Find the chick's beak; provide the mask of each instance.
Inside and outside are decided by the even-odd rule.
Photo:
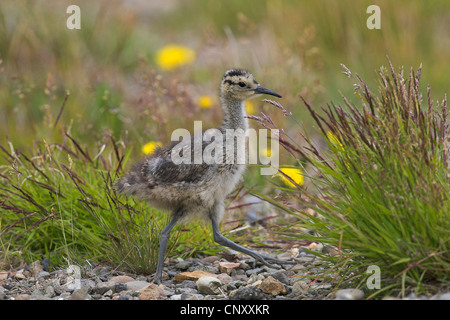
[[[283,97],[279,94],[273,91],[268,89],[261,86],[259,86],[254,90],[255,94],[265,94],[275,96],[279,98],[281,98]]]

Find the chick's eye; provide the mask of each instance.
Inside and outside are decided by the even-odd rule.
[[[240,82],[237,84],[241,87],[245,87],[247,85],[243,82]]]

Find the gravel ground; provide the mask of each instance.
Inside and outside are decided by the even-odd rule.
[[[348,289],[334,290],[329,283],[322,283],[310,280],[312,275],[325,267],[314,255],[301,251],[296,259],[298,263],[294,265],[286,265],[279,270],[269,268],[252,260],[237,259],[237,255],[230,261],[214,256],[201,259],[169,259],[165,265],[162,284],[158,286],[152,283],[152,275],[137,275],[115,270],[108,266],[102,265],[92,266],[88,264],[82,267],[75,266],[49,272],[47,261],[37,261],[16,272],[0,272],[0,300],[263,300],[324,299],[357,300],[365,298],[366,293],[358,289]],[[450,292],[430,297],[410,295],[406,299],[433,299],[450,300]]]

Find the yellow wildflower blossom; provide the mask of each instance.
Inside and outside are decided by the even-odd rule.
[[[283,168],[279,170],[281,171],[288,176],[296,183],[299,185],[303,185],[303,175],[302,171],[298,168]],[[288,178],[283,175],[284,174],[278,173],[285,184],[291,187],[296,187]]]
[[[142,145],[142,149],[141,149],[144,154],[148,155],[152,154],[155,150],[157,148],[162,146],[161,142],[151,141],[149,142],[143,146]]]
[[[198,100],[198,104],[201,108],[206,109],[208,109],[212,107],[213,102],[212,98],[206,95],[201,95]]]
[[[157,64],[161,69],[169,71],[173,70],[184,65],[192,64],[194,61],[196,56],[195,51],[186,47],[178,45],[167,45],[159,50],[156,54],[155,60]]]
[[[251,114],[250,115],[254,114],[256,108],[255,107],[254,103],[251,101],[247,100],[246,102],[245,100],[245,105],[247,114]]]

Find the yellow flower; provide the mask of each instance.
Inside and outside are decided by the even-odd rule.
[[[141,149],[144,154],[148,155],[152,154],[155,150],[157,148],[162,146],[163,145],[159,142],[151,141],[149,142],[143,146],[142,145],[142,149]]]
[[[201,108],[206,109],[208,109],[212,107],[213,101],[211,97],[204,95],[202,96],[200,96],[198,100],[198,104]]]
[[[247,114],[251,114],[250,115],[254,114],[255,110],[255,106],[253,102],[248,100],[246,102],[245,100],[245,105]]]
[[[191,64],[194,62],[196,56],[195,51],[183,46],[177,45],[167,45],[159,50],[156,54],[155,60],[158,66],[164,70],[170,71],[175,69],[184,65]]]
[[[279,170],[281,171],[288,176],[296,183],[299,185],[303,185],[303,174],[301,170],[297,168],[283,168]],[[286,184],[291,187],[296,187],[288,178],[283,175],[284,174],[279,173],[279,174],[281,178],[285,183]]]
[[[342,143],[339,140],[331,131],[328,131],[327,134],[327,136],[329,140],[334,146],[338,146],[343,147]]]

